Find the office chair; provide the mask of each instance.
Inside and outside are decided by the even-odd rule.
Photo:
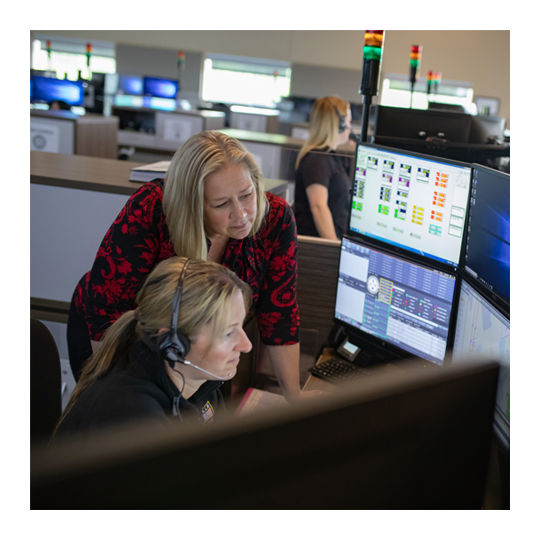
[[[62,411],[61,382],[61,367],[59,353],[55,342],[50,332],[44,324],[38,320],[31,318],[30,335],[30,427],[31,443],[47,440],[52,434]]]

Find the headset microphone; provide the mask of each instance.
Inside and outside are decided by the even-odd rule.
[[[227,380],[233,375],[230,372],[226,377],[222,377],[207,371],[193,364],[189,361],[185,359],[190,349],[191,344],[187,336],[181,332],[177,330],[177,324],[179,311],[182,295],[183,281],[189,264],[192,259],[187,259],[180,275],[173,302],[173,308],[170,327],[169,331],[159,346],[160,359],[168,362],[169,366],[173,369],[175,363],[179,363],[190,366],[215,378],[221,380]]]

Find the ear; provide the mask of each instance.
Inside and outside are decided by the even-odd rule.
[[[164,333],[169,331],[171,329],[169,328],[161,328],[160,330],[159,328],[158,335],[160,335]]]

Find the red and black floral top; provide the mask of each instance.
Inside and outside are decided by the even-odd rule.
[[[104,237],[91,270],[80,280],[74,295],[74,302],[78,313],[86,319],[91,339],[98,341],[109,326],[125,312],[134,308],[134,299],[144,280],[158,262],[170,258],[174,253],[162,206],[163,180],[155,180],[145,184],[132,195]],[[220,263],[232,270],[244,281],[250,285],[253,293],[252,309],[257,317],[262,342],[268,345],[286,345],[298,342],[299,319],[296,293],[297,271],[297,240],[296,225],[293,213],[286,201],[280,197],[267,193],[270,209],[258,233],[240,240],[230,238]]]

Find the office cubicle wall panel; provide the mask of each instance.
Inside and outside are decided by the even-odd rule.
[[[30,289],[31,297],[64,302],[69,302],[78,281],[91,267],[100,244],[106,232],[128,199],[128,195],[123,195],[35,184],[31,184],[30,195],[31,218],[30,223],[31,228]]]

